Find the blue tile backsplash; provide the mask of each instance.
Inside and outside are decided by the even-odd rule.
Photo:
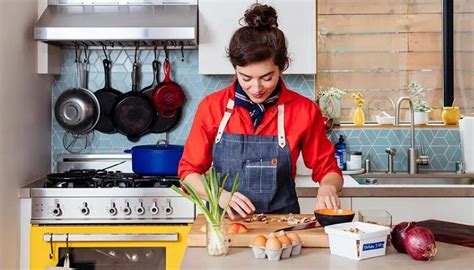
[[[200,101],[205,96],[228,85],[233,77],[224,75],[206,76],[198,74],[198,50],[184,50],[184,62],[181,61],[181,52],[171,50],[170,57],[172,69],[171,78],[182,86],[187,98],[181,119],[177,126],[168,133],[170,143],[177,144],[184,144],[190,129],[195,112]],[[345,128],[334,130],[328,134],[333,142],[342,134],[347,137],[348,151],[361,151],[372,160],[372,170],[384,170],[386,166],[386,155],[383,150],[389,146],[397,148],[398,152],[395,159],[395,170],[406,170],[406,152],[409,142],[409,129],[357,129]],[[136,143],[129,142],[123,134],[106,134],[95,132],[86,137],[73,138],[69,136],[65,137],[65,133],[52,114],[52,165],[54,170],[59,153],[68,153],[64,146],[75,140],[75,144],[70,149],[75,152],[86,153],[121,153],[135,145],[152,144],[165,135],[159,134],[149,134],[143,137]],[[417,144],[424,143],[426,152],[430,157],[429,170],[454,170],[455,162],[461,159],[460,142],[458,129],[417,129]],[[134,56],[134,50],[110,50],[110,55],[113,62],[111,77],[113,87],[127,93],[131,88],[131,69]],[[62,69],[60,75],[54,78],[52,100],[53,104],[61,93],[70,87],[75,86],[74,50],[64,50]],[[103,67],[102,63],[103,55],[102,50],[91,50],[90,55],[89,79],[88,88],[94,91],[103,87],[104,83]],[[314,99],[314,76],[308,75],[285,75],[284,79],[288,87],[309,98]],[[141,65],[141,88],[151,84],[153,76],[151,64],[154,58],[153,50],[141,50],[139,56],[139,61]],[[161,50],[160,61],[165,57]],[[162,71],[159,78],[163,79]]]
[[[364,129],[348,128],[342,128],[340,129],[335,129],[328,134],[332,142],[336,142],[340,135],[343,135],[346,140],[348,151],[362,151],[364,160],[368,158],[371,160],[371,166],[372,170],[387,171],[387,155],[384,150],[389,147],[394,147],[397,151],[394,161],[394,171],[407,171],[407,151],[411,143],[411,132],[409,128],[397,128],[393,129],[385,128]],[[461,160],[460,135],[458,128],[424,128],[415,130],[418,154],[422,154],[420,145],[423,144],[425,153],[430,157],[430,164],[426,166],[419,166],[419,170],[442,171],[455,171],[455,162]]]

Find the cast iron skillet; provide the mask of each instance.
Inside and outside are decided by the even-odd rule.
[[[55,116],[59,124],[67,131],[74,134],[84,134],[93,130],[99,120],[100,112],[100,104],[93,92],[81,86],[80,62],[78,53],[78,49],[76,49],[76,58],[75,62],[76,68],[77,86],[67,90],[60,95],[56,101],[54,110]],[[87,80],[86,82],[86,88],[87,86]]]
[[[179,108],[183,105],[185,98],[184,93],[181,87],[176,83],[171,80],[170,76],[171,68],[170,63],[168,58],[166,58],[163,64],[164,76],[165,74],[164,80],[157,85],[154,89],[152,95],[153,104],[156,109],[163,111],[170,111],[175,110]]]
[[[101,110],[100,117],[95,129],[101,132],[109,134],[116,133],[117,131],[115,127],[112,119],[113,107],[118,98],[122,93],[118,90],[114,89],[111,85],[110,73],[111,67],[111,61],[105,58],[103,61],[105,80],[104,88],[98,90],[94,93],[96,96],[99,102]]]
[[[136,59],[134,60],[132,74],[132,91],[125,94],[119,97],[114,106],[113,113],[113,119],[115,127],[117,131],[127,136],[130,141],[134,142],[138,141],[140,137],[148,133],[155,119],[155,113],[153,105],[150,99],[144,94],[139,91],[137,86],[138,76],[138,67],[139,65]]]
[[[149,132],[156,133],[162,133],[167,131],[171,129],[176,125],[180,118],[181,114],[181,107],[175,110],[166,111],[162,111],[155,109],[155,120]],[[159,74],[160,62],[156,59],[152,62],[153,70],[154,77],[153,82],[148,86],[141,91],[151,99],[152,94],[154,89],[158,84],[159,80]]]

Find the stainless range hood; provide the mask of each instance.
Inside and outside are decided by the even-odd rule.
[[[165,41],[175,45],[183,45],[187,47],[196,47],[198,34],[198,10],[197,5],[186,5],[181,4],[177,5],[51,5],[46,8],[34,28],[34,39],[56,45],[72,45],[79,42],[81,45],[98,46],[105,44],[112,43],[122,46],[134,46],[137,41],[142,45],[160,45]]]

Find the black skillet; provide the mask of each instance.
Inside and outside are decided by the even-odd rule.
[[[111,61],[106,58],[103,61],[105,79],[105,83],[103,88],[98,90],[94,93],[98,100],[100,105],[101,111],[100,117],[95,129],[103,133],[111,134],[117,132],[112,119],[113,115],[113,107],[116,102],[118,98],[122,93],[118,90],[114,89],[111,85],[110,73],[111,67]]]
[[[140,137],[148,133],[155,120],[155,111],[151,100],[144,94],[138,90],[138,69],[139,65],[135,55],[135,60],[133,64],[132,75],[132,91],[120,96],[114,106],[113,113],[113,119],[115,127],[117,131],[127,136],[130,141],[134,142],[138,141]]]
[[[155,133],[162,133],[167,131],[171,129],[176,125],[180,118],[182,109],[181,107],[175,110],[169,111],[160,112],[162,111],[155,109],[155,121],[150,130],[150,132]],[[148,86],[141,90],[146,95],[151,99],[152,94],[154,89],[159,82],[159,76],[160,62],[156,59],[152,62],[153,70],[153,82]]]

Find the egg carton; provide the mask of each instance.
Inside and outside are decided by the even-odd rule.
[[[303,243],[297,243],[293,242],[291,246],[285,246],[278,250],[274,250],[261,247],[254,246],[250,246],[252,249],[253,254],[256,259],[263,259],[268,258],[268,260],[273,261],[277,261],[281,259],[285,259],[290,257],[293,256],[297,256],[300,254]]]

